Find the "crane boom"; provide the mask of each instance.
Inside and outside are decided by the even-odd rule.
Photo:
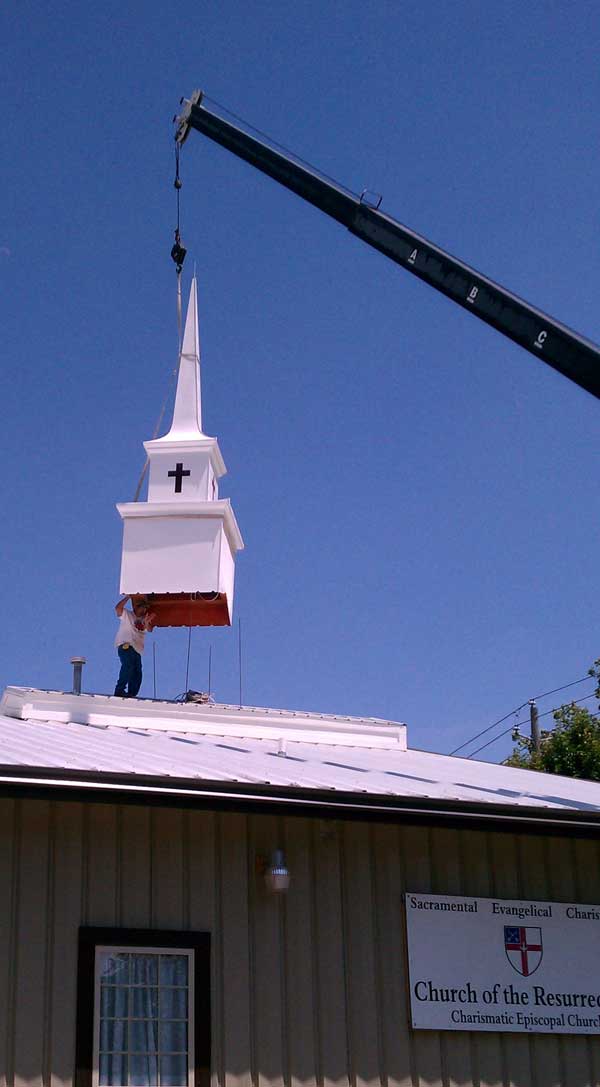
[[[600,348],[381,211],[377,205],[343,187],[288,153],[246,130],[241,123],[233,123],[208,106],[202,92],[196,91],[189,100],[182,100],[184,108],[177,119],[176,140],[182,145],[191,129],[195,129],[263,172],[346,227],[349,231],[546,363],[596,397],[600,398]]]

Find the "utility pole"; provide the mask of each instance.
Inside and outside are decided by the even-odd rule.
[[[539,753],[541,750],[541,739],[538,718],[538,710],[534,699],[529,700],[530,717],[531,737],[533,749],[534,753]]]

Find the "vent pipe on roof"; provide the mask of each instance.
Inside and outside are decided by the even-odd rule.
[[[70,659],[73,666],[73,693],[79,695],[81,694],[82,671],[83,666],[86,662],[86,658],[82,657],[74,657]]]

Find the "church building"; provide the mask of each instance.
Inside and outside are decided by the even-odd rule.
[[[378,1087],[451,1084],[567,1086],[597,1084],[600,1065],[600,986],[598,982],[600,911],[600,785],[411,750],[404,725],[385,721],[216,704],[178,704],[8,687],[0,704],[0,872],[0,1067],[6,1087],[300,1087]],[[538,989],[539,1005],[507,1004]],[[581,994],[576,1006],[556,1003],[568,995]],[[496,991],[501,1002],[485,1005],[481,996]]]
[[[432,1087],[591,1087],[600,1081],[600,784],[414,750],[402,722],[212,702],[172,702],[73,692],[8,686],[0,705],[0,1087]],[[217,491],[225,468],[217,440],[202,431],[196,290],[193,284],[183,340],[173,424],[166,436],[145,443],[150,466],[147,500],[118,506],[124,525],[121,592],[149,596],[159,626],[228,625],[232,619],[235,559],[243,544],[231,505]]]

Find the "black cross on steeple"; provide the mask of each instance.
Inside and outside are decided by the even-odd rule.
[[[181,493],[182,489],[182,481],[183,477],[187,477],[191,474],[190,470],[184,470],[182,462],[177,462],[175,470],[168,471],[168,477],[175,477],[175,493]]]

